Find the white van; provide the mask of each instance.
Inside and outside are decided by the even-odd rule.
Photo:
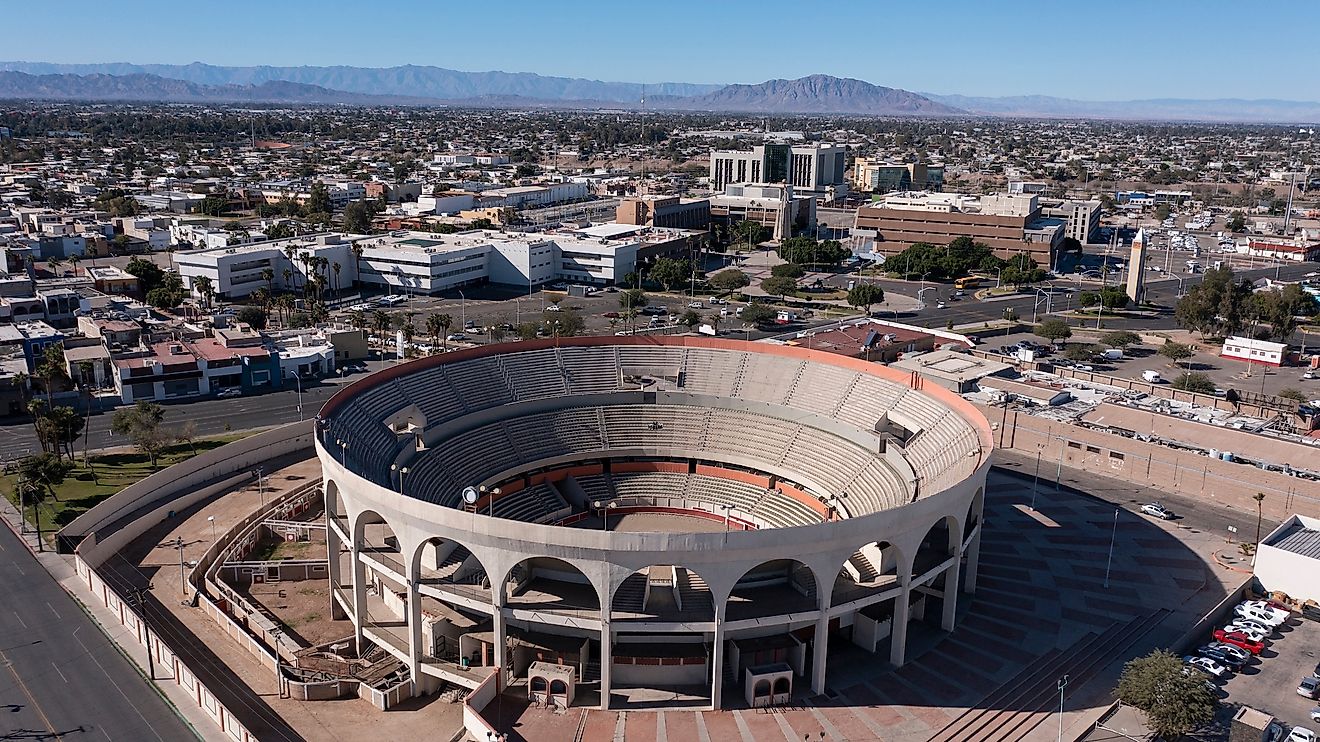
[[[1123,353],[1122,349],[1112,348],[1103,351],[1102,356],[1105,360],[1112,361],[1116,361],[1123,358]]]
[[[1156,384],[1161,383],[1161,376],[1160,372],[1153,370],[1146,370],[1142,372],[1142,379],[1149,383]]]

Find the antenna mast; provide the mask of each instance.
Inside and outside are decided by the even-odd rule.
[[[646,176],[646,131],[645,84],[641,85],[641,121],[640,142],[642,146],[642,156],[641,179],[638,190],[639,196],[645,194],[646,184],[645,180]]]

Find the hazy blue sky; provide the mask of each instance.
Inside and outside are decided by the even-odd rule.
[[[208,63],[222,65],[433,65],[468,71],[499,70],[625,81],[747,82],[828,73],[916,91],[978,95],[1044,94],[1089,99],[1160,97],[1239,97],[1320,100],[1320,64],[1314,56],[1314,34],[1320,27],[1320,3],[1307,0],[1065,0],[852,2],[689,0],[657,2],[500,1],[244,0],[204,3],[149,0],[49,0],[16,3],[4,13],[10,23],[0,53],[5,60],[67,62]]]

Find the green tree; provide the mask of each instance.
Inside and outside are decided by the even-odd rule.
[[[1244,215],[1239,211],[1233,211],[1230,215],[1226,223],[1228,230],[1235,233],[1241,233],[1245,231],[1246,225],[1246,221]]]
[[[1034,334],[1040,337],[1054,342],[1071,337],[1072,333],[1070,326],[1063,319],[1053,318],[1048,318],[1039,323],[1034,330]]]
[[[310,215],[320,213],[328,214],[332,212],[333,208],[328,189],[322,182],[318,181],[312,184],[307,201],[304,208],[305,212]]]
[[[1116,286],[1107,286],[1102,288],[1099,294],[1100,301],[1106,309],[1120,309],[1124,308],[1129,304],[1131,300],[1122,287]]]
[[[1166,204],[1160,204],[1156,206],[1154,215],[1157,220],[1162,221],[1167,220],[1171,213],[1170,207]]]
[[[69,379],[62,343],[54,343],[44,347],[35,361],[34,368],[37,376],[41,378],[46,395],[47,406],[53,405],[53,393],[57,384],[66,384]]]
[[[1074,344],[1068,346],[1064,352],[1064,357],[1070,360],[1081,362],[1088,361],[1094,359],[1099,351],[1098,346],[1083,344]]]
[[[739,317],[745,324],[755,326],[766,324],[775,320],[777,313],[773,308],[767,305],[758,303],[753,303],[743,307]]]
[[[737,269],[729,268],[716,273],[707,280],[710,286],[721,291],[735,291],[750,285],[750,279],[746,273]]]
[[[1204,674],[1185,665],[1178,656],[1164,650],[1156,650],[1149,655],[1131,660],[1125,666],[1118,684],[1117,695],[1122,702],[1140,709],[1145,712],[1151,730],[1165,739],[1175,739],[1213,721],[1218,702],[1214,692],[1206,683],[1207,678]]]
[[[295,231],[291,223],[286,221],[282,221],[272,225],[272,226],[265,230],[267,239],[286,239],[295,236]]]
[[[1159,353],[1172,361],[1173,365],[1177,365],[1194,355],[1192,348],[1188,345],[1171,341],[1166,341],[1159,349]]]
[[[1212,379],[1204,373],[1196,372],[1185,372],[1171,382],[1171,386],[1175,389],[1197,393],[1213,394],[1216,388]]]
[[[124,271],[138,278],[144,293],[159,287],[164,283],[166,273],[153,262],[139,257],[134,257],[126,264]]]
[[[1289,387],[1277,392],[1276,396],[1298,402],[1307,402],[1307,396],[1301,391],[1295,388]]]
[[[877,284],[857,282],[852,288],[848,290],[847,301],[850,306],[864,310],[869,317],[872,307],[876,304],[883,303],[885,295],[882,287]]]
[[[201,300],[203,307],[210,308],[215,295],[213,281],[207,276],[203,275],[195,278],[194,283],[194,288]]]
[[[641,289],[625,289],[619,293],[618,299],[622,309],[636,309],[645,306],[648,300],[647,296]]]
[[[1079,306],[1086,308],[1094,307],[1101,303],[1099,293],[1086,291],[1088,292],[1080,292],[1077,298]]]
[[[688,309],[679,317],[679,323],[688,327],[690,331],[696,328],[702,322],[702,318],[700,314],[694,310]]]
[[[772,267],[771,271],[772,277],[778,277],[794,279],[798,279],[804,276],[806,272],[802,266],[794,263],[782,263]]]
[[[364,201],[354,201],[346,206],[343,213],[343,226],[345,231],[355,234],[371,234],[371,227],[372,211]]]
[[[761,281],[760,286],[763,291],[767,294],[781,297],[785,297],[795,292],[797,288],[797,282],[793,278],[772,276]]]
[[[222,195],[212,195],[204,197],[199,205],[199,211],[207,216],[217,217],[221,216],[228,210],[229,204],[228,198]]]
[[[780,258],[787,262],[811,267],[835,266],[850,256],[852,252],[835,240],[818,241],[811,236],[801,236],[784,239],[777,251]]]
[[[578,311],[571,310],[554,312],[548,311],[544,313],[542,323],[545,334],[557,337],[569,337],[580,335],[585,329],[585,321]]]
[[[749,249],[753,249],[757,245],[770,239],[773,234],[770,229],[760,224],[746,220],[744,220],[734,225],[730,232],[730,245],[735,245]]]
[[[267,326],[269,318],[268,312],[263,308],[259,306],[245,306],[238,310],[236,317],[239,322],[245,323],[258,330],[264,330]]]
[[[46,441],[43,447],[56,455],[67,455],[71,462],[74,458],[73,445],[81,435],[86,422],[71,406],[57,405],[38,418],[37,424],[38,434]]]
[[[1135,333],[1128,331],[1112,331],[1102,336],[1101,342],[1105,345],[1115,348],[1123,349],[1131,345],[1135,345],[1140,343],[1140,337]]]
[[[113,433],[127,437],[138,451],[148,457],[152,468],[156,468],[159,455],[172,441],[173,437],[163,426],[165,410],[161,405],[140,399],[134,406],[116,410],[112,419],[111,428]]]
[[[447,313],[443,313],[436,315],[432,315],[428,320],[428,329],[432,320],[434,320],[435,327],[438,328],[438,335],[442,338],[443,350],[447,351],[447,347],[449,331],[453,324],[453,319],[451,315]]]
[[[690,279],[692,275],[691,265],[688,261],[665,257],[661,257],[656,260],[648,272],[648,277],[661,285],[666,292],[670,291],[672,287]]]

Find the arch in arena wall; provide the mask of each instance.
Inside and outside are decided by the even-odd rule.
[[[925,530],[920,545],[912,556],[910,575],[914,578],[918,578],[950,557],[958,555],[961,550],[961,523],[955,515],[946,515],[938,519]]]
[[[976,526],[980,523],[983,512],[984,504],[984,487],[978,487],[974,495],[966,516],[963,522],[963,530],[964,538],[974,530]]]
[[[804,562],[789,558],[766,560],[745,571],[737,581],[725,600],[726,618],[730,620],[816,611],[820,608],[815,570]]]
[[[599,611],[601,606],[600,592],[597,585],[580,566],[559,558],[544,556],[530,556],[520,560],[510,567],[499,582],[492,581],[492,589],[502,590],[505,603],[511,607],[547,610]]]
[[[887,541],[863,543],[840,566],[833,585],[831,606],[838,606],[865,597],[870,593],[897,585],[902,578],[904,571],[909,569],[910,562],[900,547]]]
[[[461,541],[441,536],[432,536],[421,541],[412,551],[409,557],[410,574],[418,579],[450,584],[479,583],[488,577],[487,567],[478,554]]]

